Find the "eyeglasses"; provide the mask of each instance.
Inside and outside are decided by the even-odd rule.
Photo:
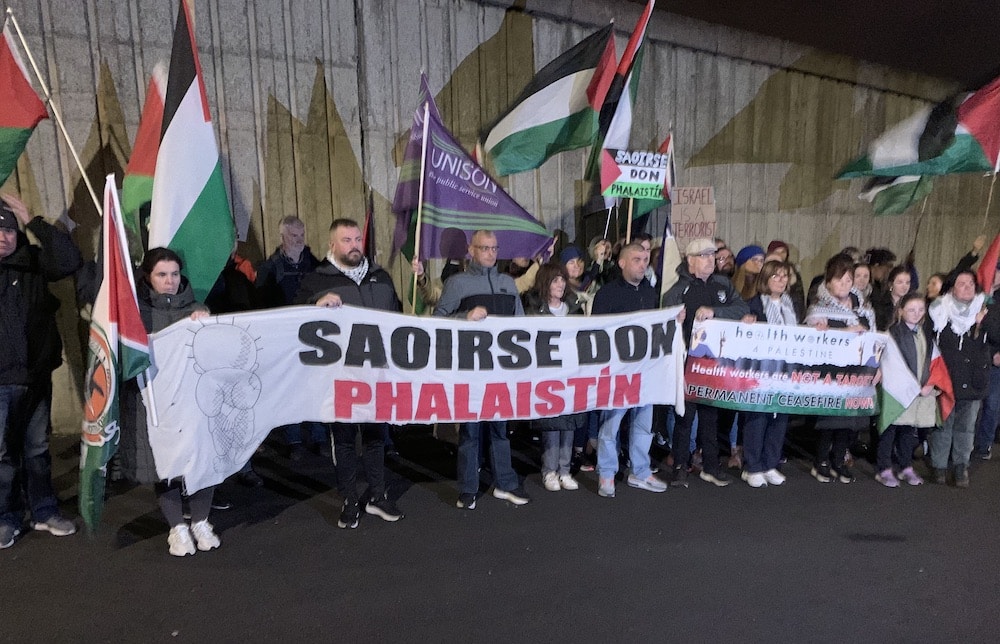
[[[732,259],[732,255],[716,255],[715,261],[719,263],[722,263]]]
[[[482,252],[490,252],[495,253],[499,251],[499,246],[493,246],[477,245],[473,247]]]

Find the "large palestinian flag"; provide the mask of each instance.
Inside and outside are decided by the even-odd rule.
[[[235,231],[223,178],[220,159],[195,42],[191,10],[186,0],[180,6],[174,35],[164,108],[162,129],[154,176],[149,231],[149,247],[166,246],[178,253],[184,261],[186,274],[198,299],[203,300],[221,272],[233,249]]]
[[[846,165],[838,175],[839,179],[872,176],[937,175],[966,172],[984,172],[996,169],[1000,155],[1000,77],[964,99],[950,99],[932,107],[925,107],[887,131],[870,144],[867,154]]]
[[[585,39],[552,61],[539,71],[509,109],[481,132],[480,137],[485,152],[491,159],[497,173],[502,176],[536,168],[556,153],[593,144],[598,134],[598,117],[615,71],[615,54],[612,28],[610,24]]]
[[[10,25],[5,23],[0,41],[0,185],[5,182],[15,167],[18,159],[22,153],[32,132],[37,124],[48,116],[45,106],[33,89],[27,75],[26,69],[18,51]]]

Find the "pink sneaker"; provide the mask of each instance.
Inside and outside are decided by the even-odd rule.
[[[900,472],[898,478],[903,481],[912,486],[922,485],[924,481],[914,470],[912,466],[906,468]]]
[[[900,485],[891,468],[887,468],[876,475],[876,481],[889,488],[896,488]]]

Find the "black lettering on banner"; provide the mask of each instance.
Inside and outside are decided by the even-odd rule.
[[[676,329],[675,321],[671,320],[665,324],[656,324],[651,327],[650,352],[650,358],[655,359],[662,355],[670,355],[672,351],[673,340]]]
[[[371,368],[386,368],[388,364],[380,328],[376,325],[354,324],[349,339],[345,362],[345,366],[362,366],[369,361]]]
[[[340,347],[335,343],[329,340],[325,336],[340,335],[340,329],[338,325],[332,322],[324,320],[303,323],[300,327],[298,337],[302,343],[316,349],[312,351],[300,351],[299,356],[300,362],[305,365],[325,365],[337,363],[343,357]]]
[[[452,355],[453,345],[451,332],[447,329],[437,329],[435,346],[436,350],[435,365],[437,369],[446,370],[450,370],[453,364]]]
[[[527,331],[521,330],[505,330],[500,332],[497,338],[498,347],[502,350],[508,352],[509,355],[502,355],[498,357],[497,361],[500,366],[505,369],[522,369],[531,366],[532,360],[530,351],[517,343],[518,341],[525,342],[529,341],[531,336]]]
[[[611,344],[609,335],[604,330],[582,330],[578,332],[576,338],[578,357],[578,361],[579,365],[609,363],[611,359]]]
[[[561,336],[561,332],[557,331],[539,331],[536,337],[535,345],[536,359],[536,363],[538,367],[557,367],[562,366],[562,360],[553,357],[553,352],[559,348],[555,341]]]
[[[629,325],[615,330],[615,343],[617,352],[622,362],[635,362],[640,361],[645,358],[648,341],[648,333],[644,328],[634,325]]]
[[[488,331],[468,330],[458,330],[458,340],[459,370],[476,370],[477,363],[479,370],[488,371],[493,369],[493,359],[490,350],[493,340],[492,334]]]
[[[392,334],[391,347],[392,362],[397,366],[403,369],[419,370],[427,366],[429,360],[430,336],[425,330],[414,327],[405,326],[395,329]]]

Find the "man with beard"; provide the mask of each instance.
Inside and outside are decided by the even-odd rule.
[[[732,252],[727,246],[724,245],[717,249],[715,256],[715,265],[714,272],[731,280],[735,272],[735,258]]]
[[[399,312],[403,309],[390,276],[382,267],[368,261],[363,252],[363,236],[357,221],[341,218],[333,221],[330,228],[329,250],[325,259],[314,272],[303,277],[295,299],[296,303],[335,308],[344,304],[386,311]],[[403,515],[386,493],[384,475],[384,423],[333,423],[331,427],[334,441],[334,458],[338,482],[338,490],[345,500],[338,524],[339,528],[356,528],[359,522],[362,506],[360,501],[364,501],[364,511],[390,522],[398,521]],[[356,485],[358,461],[355,444],[358,432],[362,436],[364,465],[368,488],[362,497],[358,496]]]

